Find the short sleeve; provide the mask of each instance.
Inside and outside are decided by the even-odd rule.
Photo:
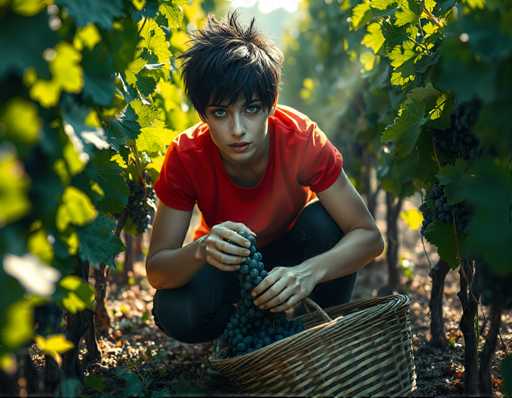
[[[196,195],[191,181],[187,172],[186,168],[183,164],[177,147],[177,143],[174,140],[168,147],[160,173],[155,183],[154,187],[157,197],[167,206],[178,210],[191,211],[195,205],[196,199]]]
[[[326,135],[313,121],[306,131],[307,135],[302,152],[301,163],[301,169],[299,175],[299,181],[301,185],[308,186],[316,193],[320,192],[328,188],[335,182],[339,175],[343,166],[343,158],[341,153],[330,141]]]

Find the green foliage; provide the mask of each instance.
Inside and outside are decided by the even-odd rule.
[[[116,257],[123,249],[119,234],[127,224],[128,184],[137,184],[146,189],[155,177],[167,146],[177,132],[198,120],[186,98],[177,70],[176,58],[184,48],[189,28],[197,27],[205,18],[200,1],[164,0],[133,1],[129,0],[88,0],[84,1],[57,0],[53,1],[4,1],[0,3],[0,143],[0,285],[2,292],[0,316],[0,355],[9,355],[34,340],[33,319],[34,304],[41,296],[71,313],[94,308],[94,290],[88,282],[77,276],[84,266],[114,265]],[[78,380],[64,380],[58,394],[71,397],[80,393]]]
[[[297,69],[292,90],[299,94],[304,78],[315,81],[315,90],[308,94],[308,102],[296,103],[317,118],[321,126],[326,116],[319,109],[327,109],[327,117],[334,119],[327,126],[342,130],[335,135],[345,157],[348,171],[359,180],[362,164],[356,158],[369,153],[377,160],[379,181],[384,189],[402,197],[418,193],[428,199],[434,186],[442,186],[448,202],[438,198],[439,204],[448,215],[446,221],[430,220],[423,232],[426,238],[437,247],[440,256],[456,269],[463,260],[478,259],[496,277],[511,277],[512,266],[506,255],[512,241],[512,128],[508,118],[512,111],[512,5],[511,1],[481,0],[346,0],[329,4],[309,0],[305,5],[307,13],[295,39],[291,39],[287,48]],[[432,211],[434,205],[427,200],[423,209]],[[504,374],[510,366],[508,359],[504,364]],[[470,110],[465,113],[461,111],[468,103]]]

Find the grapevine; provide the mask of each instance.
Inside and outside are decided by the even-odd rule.
[[[445,129],[433,129],[433,140],[436,150],[441,156],[444,163],[452,163],[454,159],[474,160],[481,156],[480,140],[472,133],[472,129],[478,118],[480,105],[478,101],[472,101],[460,104],[451,115],[451,124],[449,128]]]
[[[127,207],[127,211],[130,219],[138,234],[140,234],[144,232],[152,222],[156,207],[156,200],[154,190],[148,182],[143,184],[130,180],[128,184],[130,192]]]
[[[466,203],[462,202],[452,205],[448,204],[445,192],[443,188],[439,183],[435,183],[427,193],[424,202],[420,207],[420,209],[423,214],[423,221],[420,232],[424,236],[427,229],[434,221],[450,224],[455,220],[457,231],[462,234],[466,233],[468,229],[468,225],[471,218],[471,209]]]

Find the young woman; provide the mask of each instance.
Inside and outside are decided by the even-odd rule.
[[[252,292],[255,304],[264,310],[291,312],[308,295],[323,307],[350,301],[357,271],[381,253],[384,247],[382,236],[362,199],[345,174],[342,156],[313,121],[295,109],[277,104],[282,62],[281,51],[254,29],[254,19],[248,27],[240,26],[236,13],[221,21],[210,16],[207,26],[194,35],[190,49],[182,56],[184,81],[188,96],[203,121],[187,130],[170,143],[155,189],[159,200],[146,265],[148,280],[156,290],[153,313],[156,322],[165,333],[178,340],[191,343],[211,341],[222,333],[239,297],[239,283],[235,271],[249,254],[249,241],[241,236],[241,232],[254,234],[269,274]],[[201,211],[201,221],[190,244],[182,246],[195,203]]]

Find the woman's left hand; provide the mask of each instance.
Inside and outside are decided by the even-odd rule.
[[[278,312],[284,311],[288,313],[292,312],[294,307],[310,294],[316,284],[316,280],[311,272],[305,272],[297,267],[276,267],[253,289],[252,294],[255,305],[262,309]]]

